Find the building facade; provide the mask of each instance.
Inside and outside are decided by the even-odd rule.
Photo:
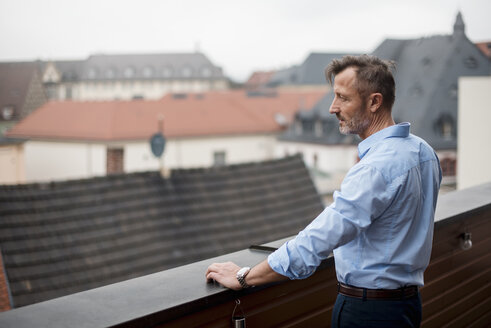
[[[138,54],[132,55],[91,55],[88,59],[79,61],[53,61],[42,63],[42,79],[50,99],[91,101],[110,100],[158,99],[169,93],[199,93],[214,90],[228,90],[228,80],[224,75],[221,68],[212,63],[203,53]]]

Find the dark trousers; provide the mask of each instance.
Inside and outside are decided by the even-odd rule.
[[[422,311],[420,293],[410,298],[397,300],[372,300],[374,299],[365,300],[358,298],[346,296],[338,294],[333,310],[331,324],[332,328],[348,328],[362,327],[367,328],[374,327],[395,327],[393,328],[406,327],[410,328],[420,327]]]

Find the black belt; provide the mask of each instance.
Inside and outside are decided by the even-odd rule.
[[[353,297],[364,299],[402,299],[409,298],[415,296],[418,292],[418,286],[408,286],[397,289],[372,289],[360,288],[339,283],[338,284],[338,292],[343,295]]]

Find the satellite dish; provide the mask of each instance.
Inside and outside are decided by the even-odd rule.
[[[160,158],[162,155],[165,148],[165,145],[166,141],[163,135],[160,132],[153,135],[150,140],[150,144],[152,152],[155,156]]]

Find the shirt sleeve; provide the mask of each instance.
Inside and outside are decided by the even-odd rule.
[[[390,203],[397,191],[391,189],[380,172],[368,165],[358,164],[351,169],[343,181],[340,191],[334,192],[334,202],[322,212],[303,230],[293,239],[284,244],[268,257],[268,263],[274,271],[291,279],[304,279],[313,274],[321,261],[327,258],[334,249],[353,240],[360,232],[368,228],[373,220],[380,216]]]

